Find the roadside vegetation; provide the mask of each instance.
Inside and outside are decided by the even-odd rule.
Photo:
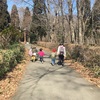
[[[66,45],[67,53],[67,59],[73,59],[73,60],[81,63],[84,67],[89,68],[92,72],[93,73],[92,77],[100,77],[100,47],[95,47],[91,46],[93,47],[89,46],[89,47],[77,45]]]
[[[24,44],[29,43],[33,43],[34,45],[38,45],[47,48],[51,50],[53,47],[57,48],[59,44],[60,43],[64,43],[67,51],[67,59],[66,57],[67,63],[71,60],[71,64],[76,70],[79,69],[79,71],[85,75],[85,73],[88,69],[88,77],[92,77],[91,81],[92,80],[97,82],[94,84],[99,84],[100,87],[100,9],[100,0],[94,0],[94,4],[91,4],[93,0],[18,0],[17,3],[12,6],[12,9],[10,13],[7,10],[8,5],[7,4],[7,0],[0,0],[0,8],[2,8],[2,10],[0,10],[0,95],[3,95],[0,99],[1,100],[8,100],[8,98],[12,95],[16,88],[24,70],[25,68],[26,63],[23,63],[28,61],[28,51],[27,51],[22,43],[23,42]],[[19,8],[17,6],[18,2],[20,4],[27,4],[27,8]],[[77,62],[83,66],[83,67],[76,65],[76,61]],[[30,10],[30,9],[32,6],[32,14]],[[11,1],[16,2],[16,0]],[[7,84],[9,85],[7,88]],[[9,93],[6,92],[9,91]]]
[[[0,49],[0,77],[3,77],[6,72],[7,74],[7,72],[12,70],[17,64],[21,62],[21,61],[24,57],[24,55],[25,49],[23,45],[19,44],[12,44],[14,45],[10,45],[9,48],[5,49]]]
[[[19,62],[20,64],[20,61],[24,58],[24,54],[25,50],[24,46],[19,43],[21,42],[19,42],[22,36],[21,34],[23,33],[19,32],[19,30],[12,26],[10,26],[6,28],[0,32],[0,44],[1,42],[0,47],[0,77],[3,77],[4,74],[9,71],[13,69],[11,68],[14,68]]]

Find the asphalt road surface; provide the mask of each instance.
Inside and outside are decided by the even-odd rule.
[[[74,70],[70,68],[65,64],[65,66],[58,65],[52,66],[50,63],[49,53],[47,52],[46,51],[46,56],[44,58],[45,62],[43,64],[39,61],[33,62],[30,61],[28,65],[27,66],[26,72],[24,74],[22,79],[19,84],[19,86],[15,94],[12,98],[12,100],[100,100],[100,88],[99,88],[95,86],[91,83],[90,83],[86,80],[79,75],[81,74],[79,74]],[[30,45],[26,45],[26,47],[30,48]]]

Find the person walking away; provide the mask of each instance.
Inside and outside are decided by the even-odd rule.
[[[42,48],[40,48],[40,51],[38,53],[40,60],[40,62],[44,63],[42,62],[44,62],[43,58],[45,54],[46,53],[44,53]]]
[[[50,55],[51,61],[51,65],[54,66],[55,65],[56,55],[56,49],[52,49],[52,51]]]
[[[32,48],[31,46],[28,53],[29,54],[31,61],[32,59],[32,54],[33,56]]]
[[[37,60],[37,52],[38,52],[36,48],[37,47],[31,47],[29,50],[29,55],[31,58],[31,60],[32,62]]]
[[[33,47],[32,50],[34,58],[35,56],[35,61],[38,60],[38,51],[36,47]]]
[[[57,53],[59,59],[58,64],[64,66],[64,58],[66,58],[66,50],[63,44],[61,44],[58,46]]]

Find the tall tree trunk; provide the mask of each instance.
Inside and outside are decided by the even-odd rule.
[[[85,1],[79,1],[80,5],[81,13],[81,22],[82,32],[81,30],[82,37],[82,41],[84,44],[84,39],[85,27],[85,22],[84,18],[85,14]]]
[[[71,8],[73,8],[72,4],[72,0],[68,0],[68,6],[69,16],[69,20],[70,30],[71,38],[71,42],[74,43],[75,41],[75,37],[73,24],[73,9]]]
[[[60,3],[61,14],[62,18],[61,16],[62,20],[61,18],[62,26],[62,41],[60,42],[64,43],[64,35],[65,37],[64,33],[65,35],[64,28],[64,20],[63,7],[63,0],[61,0]]]
[[[83,40],[83,44],[84,42],[84,37],[86,36],[84,36],[86,32],[87,28],[87,24],[89,24],[90,14],[90,0],[82,0],[80,1],[81,9],[81,17],[82,15],[81,19],[82,23],[81,21],[82,25],[82,30]]]
[[[81,5],[80,0],[77,0],[77,11],[78,23],[78,28],[79,40],[79,44],[83,44],[83,40],[82,31],[82,21],[81,23],[82,19],[81,10]]]
[[[50,38],[50,34],[52,33],[52,29],[51,26],[52,28],[51,24],[51,20],[50,7],[50,2],[51,1],[47,0],[47,24],[48,28],[47,26],[48,29],[47,34],[46,38],[47,36],[47,41],[51,41]]]

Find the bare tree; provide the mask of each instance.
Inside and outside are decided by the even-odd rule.
[[[22,28],[25,29],[29,31],[30,30],[30,26],[32,18],[31,19],[31,14],[28,7],[26,7],[25,10],[23,18],[23,21]]]
[[[21,7],[19,8],[18,9],[19,14],[20,26],[21,30],[23,26],[23,19],[25,11],[25,8]]]
[[[44,9],[44,11],[43,14],[46,10],[47,18],[48,19],[44,18],[44,17],[42,18],[46,19],[45,22],[41,22],[43,23],[40,25],[44,25],[42,24],[45,23],[46,27],[46,30],[47,34],[44,38],[45,41],[49,41],[62,42],[66,41],[67,42],[74,43],[78,42],[76,43],[82,44],[87,43],[86,40],[86,39],[88,40],[87,34],[90,32],[90,26],[92,25],[93,29],[94,27],[91,23],[91,20],[93,20],[92,22],[95,22],[94,19],[93,15],[92,17],[93,12],[91,13],[90,8],[90,1],[92,0],[40,0],[40,2],[44,2],[46,4],[45,7],[41,9],[41,7],[38,7],[40,8],[33,10],[37,13],[38,11],[42,10],[41,11]],[[32,1],[34,5],[34,3],[38,3],[38,0],[18,0],[28,4],[32,6],[30,7],[35,7],[28,2]],[[35,23],[33,19],[33,23],[35,27],[39,21],[42,20],[43,21],[41,16],[40,18],[39,15],[40,14],[35,14],[34,12],[35,18],[36,16],[39,20]],[[94,35],[92,37],[92,33],[93,34],[96,34],[96,30],[95,33],[92,31],[91,36],[89,40],[95,40],[92,38],[95,38]],[[77,9],[76,12],[78,14],[74,15],[74,9]],[[98,1],[100,0],[96,0],[96,2]],[[77,15],[77,20],[76,18]],[[41,33],[40,35],[42,36]],[[76,7],[75,5],[76,3]],[[94,7],[96,8],[96,6]],[[94,10],[96,11],[98,10]],[[94,18],[96,19],[96,17]],[[97,22],[97,23],[99,22],[95,21]],[[76,8],[73,8],[74,7]]]
[[[83,40],[82,31],[82,25],[81,21],[82,19],[81,8],[81,4],[80,0],[77,0],[77,11],[78,23],[78,30],[79,40],[79,44],[83,44]]]
[[[100,0],[95,0],[95,1],[92,11],[92,33],[94,37],[95,41],[96,44],[99,45],[100,45],[100,9],[99,11],[100,7],[100,2],[99,4]]]
[[[68,7],[69,11],[68,9],[69,13],[69,21],[70,29],[71,41],[73,44],[75,41],[75,36],[74,32],[73,19],[73,7],[72,0],[68,0]]]
[[[24,13],[23,20],[22,27],[24,31],[24,42],[28,41],[29,43],[30,41],[29,33],[30,29],[30,26],[32,18],[31,19],[31,14],[28,7],[27,6]]]
[[[52,28],[52,24],[50,23],[52,23],[51,18],[52,20],[51,16],[52,18],[51,13],[50,4],[50,0],[46,0],[47,3],[46,8],[47,21],[46,23],[47,25],[47,30],[46,41],[51,41]]]

